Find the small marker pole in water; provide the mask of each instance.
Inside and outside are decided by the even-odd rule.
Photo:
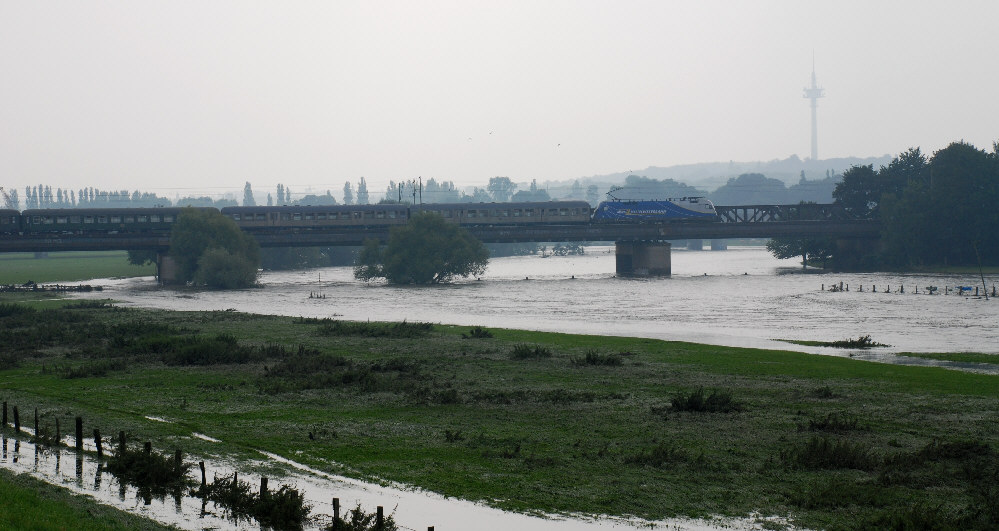
[[[199,468],[200,466],[202,480],[201,481],[202,488],[206,488],[206,472],[204,460],[199,462]]]
[[[95,428],[94,431],[94,439],[97,451],[98,459],[103,459],[103,454],[102,441],[99,429]]]
[[[265,498],[268,494],[267,489],[268,478],[266,477],[261,477],[260,488],[260,496],[261,498]]]
[[[83,424],[82,417],[78,416],[75,418],[76,448],[78,451],[82,451],[83,447]]]
[[[13,408],[13,416],[15,433],[20,432],[20,426],[19,411],[16,405]]]
[[[382,530],[384,526],[384,522],[383,507],[378,505],[376,508],[376,530]]]
[[[340,514],[340,502],[339,498],[334,497],[332,500],[333,509],[334,513],[334,530],[339,526]]]
[[[148,441],[144,443],[144,451],[145,455],[149,456],[151,453],[151,443],[152,442]]]

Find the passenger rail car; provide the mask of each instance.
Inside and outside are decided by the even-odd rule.
[[[13,233],[20,232],[20,212],[13,209],[0,209],[0,233]]]
[[[480,203],[452,203],[415,205],[413,211],[426,211],[439,214],[447,220],[463,225],[520,225],[538,223],[584,223],[590,221],[590,204],[584,201],[552,201],[546,202]]]
[[[601,202],[594,211],[592,218],[593,222],[651,222],[655,223],[669,222],[703,221],[710,222],[719,220],[713,204],[708,200],[702,197],[685,197],[677,199],[657,200],[617,200]]]
[[[98,232],[112,233],[119,232],[132,232],[169,231],[184,207],[157,207],[153,208],[96,208],[64,209],[26,209],[20,216],[20,231],[27,233],[55,233]]]
[[[388,226],[406,224],[412,213],[424,211],[439,214],[447,220],[463,225],[518,225],[536,223],[584,223],[590,220],[590,206],[584,201],[552,201],[529,203],[456,203],[409,205],[400,204],[364,205],[223,207],[221,212],[246,230]]]

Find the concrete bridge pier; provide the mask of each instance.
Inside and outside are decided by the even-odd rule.
[[[165,252],[157,252],[157,259],[156,263],[157,271],[157,279],[160,284],[163,285],[171,284],[176,282],[177,274],[177,265],[174,259]]]
[[[671,244],[667,242],[619,241],[615,243],[616,259],[616,273],[620,276],[671,276]]]
[[[704,245],[704,241],[701,239],[688,239],[686,244],[687,250],[694,250],[698,251],[703,250]]]
[[[728,248],[727,244],[727,240],[721,239],[713,239],[711,241],[710,248],[712,251],[727,250]]]

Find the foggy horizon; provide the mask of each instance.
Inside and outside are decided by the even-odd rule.
[[[998,4],[981,1],[918,5],[902,2],[769,2],[751,3],[572,2],[477,4],[454,3],[195,3],[41,2],[0,4],[0,172],[0,186],[23,193],[25,186],[151,191],[167,196],[240,194],[247,180],[259,197],[283,183],[299,195],[309,190],[341,197],[343,184],[364,177],[373,196],[381,196],[388,182],[422,178],[484,188],[490,177],[505,176],[517,183],[554,181],[696,163],[768,161],[810,156],[810,109],[802,90],[811,83],[813,53],[818,85],[826,90],[818,105],[818,159],[891,156],[916,146],[928,155],[960,139],[989,151],[996,139],[998,73],[989,66],[999,40],[990,27],[999,14]]]

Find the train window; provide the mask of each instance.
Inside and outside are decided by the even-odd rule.
[[[121,223],[121,216],[112,215],[110,221],[110,222],[114,224]]]
[[[171,215],[164,215],[163,220],[163,221],[167,223],[171,223],[174,221],[174,217]]]
[[[352,214],[352,218],[357,220],[362,219],[363,213],[359,211],[354,211],[350,214]]]
[[[160,216],[158,215],[151,215],[150,218],[150,222],[155,223],[159,223],[160,221]]]
[[[254,216],[255,220],[260,221],[265,221],[266,219],[266,214],[262,213],[259,213]]]
[[[553,208],[554,209],[548,209],[546,215],[551,216],[553,217],[558,215],[558,210]]]
[[[314,220],[315,218],[315,214],[313,213],[306,213],[305,216],[305,220]]]
[[[134,223],[134,216],[125,216],[124,219],[124,223],[130,223],[128,224]]]
[[[397,212],[395,211],[388,211],[388,218],[391,219],[395,219],[397,216]]]
[[[291,217],[290,213],[283,212],[279,214],[282,221],[290,221]]]
[[[149,221],[149,216],[147,215],[139,215],[137,219],[139,223],[148,223]]]
[[[302,219],[302,214],[298,212],[292,214],[292,219],[295,221],[301,221]]]
[[[514,218],[515,217],[521,217],[523,213],[522,209],[514,209],[512,214]]]
[[[235,221],[240,221],[241,219],[241,215],[238,213],[233,213],[232,215],[231,213],[231,218]]]
[[[473,209],[469,209],[467,212],[467,217],[470,218],[476,218],[477,216],[477,211]]]
[[[65,224],[69,221],[68,220],[66,216],[60,216],[56,217],[56,224]]]
[[[385,212],[383,211],[377,211],[375,214],[375,218],[380,219],[384,219],[385,217]]]
[[[441,213],[444,218],[451,218],[452,216],[452,211],[450,210],[442,210]]]
[[[81,216],[75,215],[69,217],[69,222],[72,224],[79,224],[81,221]]]
[[[97,223],[102,224],[107,224],[108,222],[108,217],[106,216],[97,216]]]
[[[319,220],[325,220],[327,219],[327,215],[325,212],[321,212],[316,214],[316,219]]]
[[[85,216],[83,222],[86,224],[90,224],[94,223],[94,217],[92,216]],[[36,219],[36,224],[37,222],[37,217]]]
[[[559,215],[561,216],[565,216],[569,215],[569,209],[567,208],[563,208],[559,209]]]
[[[363,212],[363,215],[364,219],[373,219],[374,217],[374,212],[370,211],[367,211]]]
[[[53,220],[51,216],[43,216],[42,219],[42,223],[45,224],[53,224]]]

